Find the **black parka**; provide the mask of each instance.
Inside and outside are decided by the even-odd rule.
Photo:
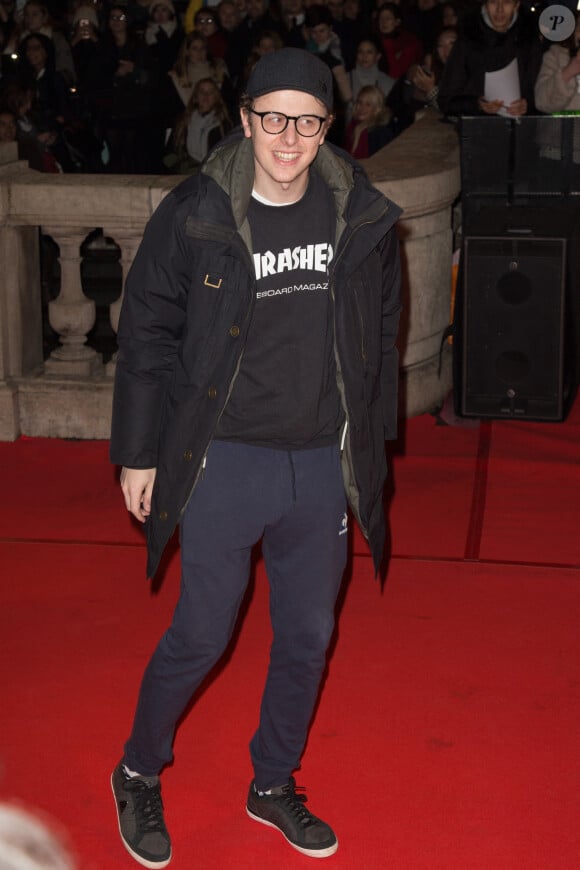
[[[165,546],[182,515],[202,469],[206,453],[240,366],[253,310],[256,290],[250,230],[246,215],[253,184],[254,161],[251,140],[233,137],[212,152],[201,172],[180,184],[164,199],[151,218],[127,278],[118,332],[119,348],[113,406],[111,461],[132,468],[157,468],[150,516],[146,522],[148,545],[147,575],[153,577]],[[347,499],[370,545],[377,571],[381,559],[385,537],[382,495],[386,477],[385,438],[396,437],[398,357],[395,341],[398,329],[400,277],[398,246],[394,226],[401,210],[373,188],[363,172],[344,152],[324,143],[310,169],[320,173],[334,195],[337,215],[335,253],[328,272],[333,304],[338,385],[346,417],[342,463]]]

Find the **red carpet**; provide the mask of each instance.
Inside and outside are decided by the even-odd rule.
[[[374,581],[363,541],[353,534],[353,568],[341,609],[337,643],[298,782],[308,786],[313,810],[333,823],[341,846],[327,866],[352,870],[571,870],[580,865],[577,723],[580,712],[580,539],[576,531],[580,494],[580,408],[563,424],[492,422],[473,429],[436,426],[429,415],[409,421],[394,460],[394,493],[389,507],[393,556],[383,594]],[[0,511],[0,646],[3,666],[0,759],[0,800],[16,799],[65,825],[82,870],[136,867],[119,843],[108,779],[128,730],[138,683],[149,653],[169,619],[177,595],[178,565],[174,558],[158,595],[151,594],[143,578],[144,556],[140,535],[126,517],[105,444],[24,439],[0,446],[0,468],[5,496]],[[277,834],[248,820],[242,807],[251,772],[246,747],[253,730],[268,656],[267,585],[260,562],[249,606],[231,657],[203,693],[176,735],[176,765],[164,773],[164,793],[176,868],[305,868],[313,862],[293,852]]]

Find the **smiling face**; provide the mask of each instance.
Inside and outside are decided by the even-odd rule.
[[[273,202],[288,203],[297,201],[305,192],[308,181],[308,170],[325,138],[330,122],[327,107],[312,95],[298,91],[275,91],[257,98],[252,106],[255,112],[279,112],[289,116],[314,115],[327,118],[316,137],[304,137],[297,133],[294,122],[290,121],[282,133],[272,135],[264,131],[258,116],[242,109],[241,118],[245,136],[253,141],[255,175],[254,188],[258,194]]]
[[[357,121],[368,125],[372,125],[379,112],[381,107],[377,105],[374,96],[363,90],[356,99],[354,107],[354,116]]]

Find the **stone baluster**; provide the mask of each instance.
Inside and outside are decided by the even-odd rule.
[[[103,374],[102,360],[95,350],[87,346],[87,334],[95,324],[96,316],[95,302],[86,297],[83,292],[81,278],[81,245],[92,228],[43,227],[43,231],[52,237],[59,247],[59,259],[61,271],[61,285],[58,297],[49,303],[48,310],[50,326],[59,334],[61,345],[53,351],[45,363],[45,373],[51,376],[59,376],[79,378],[95,377]]]
[[[120,314],[124,293],[125,282],[142,237],[142,232],[137,233],[126,230],[104,230],[105,235],[112,237],[114,241],[118,244],[121,250],[121,255],[120,260],[122,271],[122,288],[120,296],[110,306],[110,322],[114,332],[117,333]],[[106,375],[109,377],[114,377],[116,366],[117,353],[115,353],[112,358],[105,366]]]

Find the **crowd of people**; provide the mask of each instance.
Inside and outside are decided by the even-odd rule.
[[[306,48],[331,68],[334,87],[333,124],[328,138],[359,159],[368,157],[407,128],[425,107],[432,107],[449,116],[495,114],[514,116],[577,109],[580,104],[579,26],[567,40],[555,44],[542,39],[537,21],[538,10],[517,0],[388,0],[318,0],[143,0],[112,2],[97,0],[0,0],[0,141],[17,141],[20,155],[35,169],[50,172],[192,173],[199,166],[210,149],[239,122],[238,102],[257,59],[284,46]],[[487,95],[488,74],[506,70],[514,66],[517,95],[507,102]]]

